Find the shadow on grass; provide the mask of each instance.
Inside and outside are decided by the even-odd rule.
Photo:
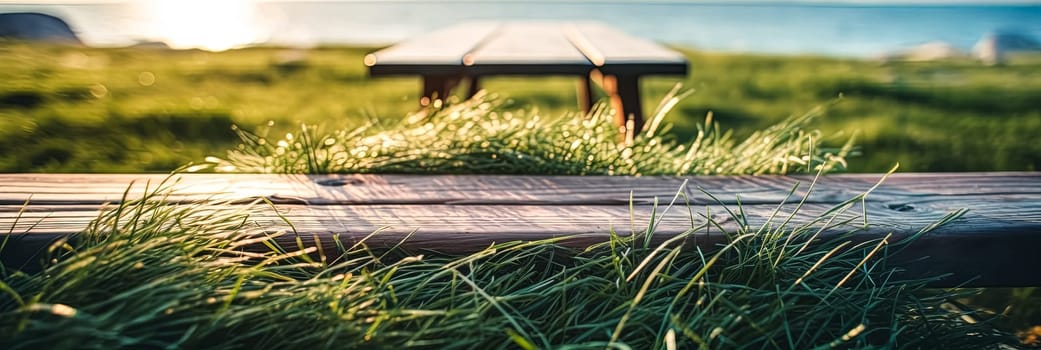
[[[29,110],[42,107],[48,103],[59,102],[76,102],[88,100],[93,98],[89,87],[64,87],[53,91],[37,90],[17,90],[0,93],[0,109],[12,109]]]
[[[695,105],[679,107],[679,115],[685,116],[685,120],[677,124],[678,127],[671,129],[668,133],[682,141],[691,140],[697,136],[698,130],[695,125],[701,121],[711,112],[713,121],[718,122],[722,128],[732,130],[745,130],[749,132],[737,132],[739,137],[747,136],[753,130],[761,129],[775,123],[776,120],[758,115],[740,108],[731,108],[724,106]]]
[[[233,122],[228,112],[191,112],[153,113],[131,117],[116,115],[100,121],[90,121],[61,118],[43,118],[36,120],[31,128],[4,133],[0,139],[0,154],[6,154],[2,171],[29,171],[43,169],[60,169],[70,166],[77,169],[98,169],[99,161],[124,167],[130,163],[150,171],[167,171],[198,157],[192,152],[184,152],[186,143],[194,146],[200,144],[213,148],[233,145],[239,139],[231,129]],[[167,149],[175,151],[156,155],[148,149]]]
[[[32,109],[40,106],[45,103],[46,97],[43,93],[36,91],[13,91],[0,94],[0,108]]]
[[[1032,112],[1041,111],[1041,104],[1036,103],[1041,91],[999,89],[985,86],[971,87],[950,87],[918,86],[907,84],[898,84],[880,83],[861,80],[836,82],[831,86],[823,86],[818,89],[818,95],[823,98],[834,96],[837,92],[850,96],[887,99],[904,104],[915,104],[943,110],[956,109],[980,114],[983,117],[996,114],[1025,114]]]
[[[1034,170],[1041,169],[1041,155],[1033,149],[1015,147],[984,137],[962,140],[944,145],[939,150],[935,142],[926,141],[892,132],[871,139],[865,138],[859,139],[857,143],[863,154],[850,162],[849,172],[870,172],[898,161],[904,170],[915,172],[927,171],[934,172],[1000,171]],[[966,154],[987,154],[987,157],[966,157]]]

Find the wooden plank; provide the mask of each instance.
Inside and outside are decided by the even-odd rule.
[[[646,228],[655,196],[666,203],[687,179],[690,184],[681,190],[691,199],[693,214],[684,204],[674,208],[661,220],[655,242],[704,223],[703,212],[731,231],[738,222],[727,215],[723,204],[735,211],[739,196],[749,224],[762,225],[796,182],[804,185],[780,212],[782,217],[794,209],[812,176],[652,177],[325,175],[321,176],[182,174],[170,202],[194,202],[240,198],[239,204],[258,197],[275,199],[277,209],[289,218],[300,234],[331,244],[334,234],[351,243],[382,227],[387,230],[368,242],[374,246],[390,246],[409,236],[406,247],[451,252],[474,251],[495,242],[574,236],[565,243],[578,246],[605,241],[612,228],[623,235]],[[970,209],[964,217],[923,237],[894,258],[910,277],[952,273],[940,286],[953,286],[968,281],[974,286],[1041,285],[1041,278],[1027,269],[1041,263],[1041,256],[1033,251],[1041,244],[1041,173],[972,173],[968,174],[895,174],[866,198],[864,208],[853,207],[843,218],[866,212],[871,225],[857,232],[856,240],[878,238],[892,231],[897,238],[909,235],[956,209]],[[119,200],[129,181],[138,181],[128,198],[140,197],[146,182],[159,183],[166,175],[2,174],[0,180],[0,232],[10,232],[17,238],[3,255],[5,261],[25,261],[52,239],[82,231],[98,214],[102,202]],[[831,175],[821,179],[793,224],[804,224],[825,210],[870,188],[880,175]],[[264,205],[253,207],[253,220],[258,229],[268,231],[290,230],[273,209]],[[720,242],[721,236],[698,232],[697,243],[711,245]],[[212,205],[204,210],[234,210],[244,205]],[[702,193],[697,187],[718,196],[722,205]],[[635,207],[630,213],[628,198],[632,189]],[[29,207],[21,206],[31,192],[33,199]]]
[[[463,66],[463,57],[493,33],[498,26],[497,22],[468,22],[439,30],[404,41],[366,56],[364,62],[372,76],[391,75],[424,75],[435,74],[450,75],[461,74]]]
[[[584,21],[569,24],[563,27],[571,42],[585,54],[598,68],[602,73],[610,75],[634,75],[663,74],[686,75],[688,68],[687,59],[680,53],[648,40],[633,36],[600,23]]]
[[[325,229],[337,230],[361,227],[355,231],[367,233],[385,225],[450,232],[492,234],[503,231],[503,226],[519,226],[515,230],[537,233],[557,234],[606,232],[606,225],[614,224],[646,226],[651,206],[637,206],[631,211],[625,204],[582,204],[560,205],[501,203],[427,204],[279,204],[275,208],[304,227],[314,219],[321,219],[315,227],[341,222]],[[1008,199],[1001,196],[927,196],[899,202],[897,206],[885,201],[866,201],[867,207],[854,206],[849,215],[859,214],[866,211],[871,227],[884,231],[910,232],[939,220],[952,211],[963,208],[970,209],[962,223],[943,228],[940,232],[948,235],[997,230],[986,227],[1041,227],[1041,201],[1036,194],[1033,198]],[[16,213],[21,213],[14,231],[19,232],[34,225],[42,232],[71,233],[83,229],[78,226],[63,227],[64,219],[81,224],[96,216],[102,205],[86,204],[51,204],[33,204],[23,210],[21,205],[0,205],[0,228],[10,229],[16,220]],[[679,203],[670,211],[662,227],[663,233],[678,233],[692,226],[690,217],[707,212],[718,221],[726,223],[730,220],[723,205],[692,205],[693,215],[684,203]],[[741,204],[750,223],[756,225],[763,223],[778,203],[752,203]],[[836,205],[832,202],[806,203],[793,222],[797,224],[807,222],[820,213]],[[274,222],[280,219],[268,205],[256,205],[255,217]],[[795,208],[796,202],[782,206],[781,215]],[[659,206],[658,213],[669,203],[666,198]],[[727,209],[738,211],[737,204],[728,204]],[[203,208],[226,208],[230,206],[222,204]],[[501,224],[486,226],[501,220]],[[637,219],[630,223],[631,215]]]
[[[475,75],[505,75],[512,74],[535,75],[586,75],[595,67],[577,48],[573,46],[565,34],[561,23],[544,21],[542,22],[509,22],[502,24],[495,34],[466,56],[463,61],[469,73]]]
[[[778,204],[795,184],[802,184],[791,201],[805,195],[813,176],[709,176],[681,177],[460,175],[272,175],[250,174],[180,174],[176,176],[175,192],[171,200],[237,199],[265,197],[280,203],[337,204],[563,204],[628,204],[631,191],[634,205],[650,205],[656,197],[670,199],[687,179],[688,186],[684,191],[693,204],[707,204],[715,201],[697,188],[703,188],[724,203],[734,204],[739,197],[744,204]],[[894,174],[869,196],[868,201],[896,204],[929,201],[931,197],[994,197],[996,201],[1038,198],[1041,194],[1041,173],[970,173]],[[153,188],[168,176],[163,174],[0,174],[0,204],[21,204],[31,196],[34,203],[75,203],[96,204],[118,201],[133,181],[130,198],[139,197],[147,185]],[[850,198],[871,188],[882,176],[877,174],[839,174],[822,177],[807,201],[813,203],[833,203]]]
[[[643,231],[649,222],[652,209],[642,206],[631,212],[624,206],[425,205],[278,205],[277,210],[294,224],[291,229],[271,207],[256,206],[250,220],[259,229],[270,232],[295,232],[306,238],[318,237],[328,252],[335,248],[333,236],[351,245],[379,229],[383,232],[369,239],[368,244],[374,247],[390,247],[406,240],[402,246],[412,249],[459,253],[477,251],[497,242],[544,239],[554,237],[572,237],[563,244],[579,247],[606,241],[611,229],[622,235]],[[907,273],[916,276],[953,272],[945,285],[950,287],[970,280],[975,285],[1029,285],[1039,283],[1035,274],[1025,271],[1041,261],[1032,251],[1041,243],[1041,206],[1035,202],[1001,214],[983,210],[972,210],[954,224],[945,226],[922,238],[896,258],[908,262]],[[993,206],[992,201],[968,200],[951,203],[944,201],[922,211],[899,211],[876,205],[849,208],[839,219],[853,219],[865,209],[871,226],[859,228],[860,221],[825,234],[823,239],[858,229],[855,239],[859,241],[881,237],[890,232],[894,233],[893,241],[906,237],[945,215],[948,209],[962,207],[977,208]],[[97,216],[97,206],[55,206],[22,213],[16,224],[12,214],[3,215],[0,225],[17,236],[29,229],[28,239],[35,240],[37,249],[50,240],[78,232]],[[691,242],[710,247],[723,242],[723,236],[713,226],[704,226],[704,213],[729,231],[736,230],[738,222],[718,206],[674,207],[663,216],[659,207],[657,229],[653,241],[657,243],[694,227],[700,227]],[[774,205],[757,204],[742,206],[749,224],[756,228],[763,225],[775,209]],[[792,226],[805,224],[832,206],[825,204],[806,204],[792,221]],[[794,203],[781,208],[779,217],[772,222],[774,227],[796,207]],[[0,212],[12,213],[17,209],[9,205]],[[286,236],[280,242],[291,245],[292,237]]]

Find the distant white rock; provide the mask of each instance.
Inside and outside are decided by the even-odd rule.
[[[972,50],[973,56],[987,64],[996,64],[1003,63],[1009,54],[1027,52],[1037,52],[1041,51],[1041,43],[1036,39],[1026,34],[1008,31],[1002,31],[1000,32],[988,33],[975,44]]]
[[[146,40],[138,40],[133,44],[127,47],[144,49],[163,50],[168,50],[172,48],[166,43],[162,41]]]
[[[880,57],[883,61],[927,61],[942,60],[956,58],[964,58],[969,57],[968,53],[946,42],[940,41],[934,41],[885,54]]]
[[[1,13],[0,18],[0,38],[27,41],[36,41],[66,44],[82,45],[82,42],[76,35],[65,21],[57,17],[39,13]]]

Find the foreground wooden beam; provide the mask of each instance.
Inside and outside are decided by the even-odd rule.
[[[582,247],[605,241],[612,231],[622,235],[645,231],[656,199],[659,224],[653,239],[659,242],[695,228],[691,243],[710,247],[725,241],[717,227],[704,225],[709,217],[728,230],[736,230],[739,223],[726,212],[740,203],[750,226],[763,225],[781,202],[780,216],[788,216],[804,196],[807,200],[789,225],[799,225],[874,186],[882,175],[835,175],[823,177],[807,195],[812,176],[648,177],[331,175],[233,175],[187,174],[175,176],[176,182],[167,181],[173,192],[163,200],[173,203],[210,203],[208,210],[236,209],[262,197],[275,204],[252,207],[252,222],[272,231],[289,229],[280,216],[286,216],[307,242],[317,241],[332,250],[334,236],[345,242],[355,242],[382,228],[383,232],[366,241],[371,247],[394,246],[407,237],[405,248],[453,253],[473,252],[496,242],[567,237],[561,244]],[[857,224],[828,230],[825,239],[857,228],[853,240],[878,239],[892,232],[895,241],[913,234],[958,209],[969,209],[962,217],[923,236],[893,259],[908,277],[951,274],[936,286],[1041,286],[1041,276],[1032,270],[1041,264],[1041,243],[1041,173],[963,173],[959,174],[895,174],[841,216]],[[134,200],[166,179],[166,175],[4,174],[0,176],[0,232],[12,238],[0,256],[9,265],[25,264],[52,240],[82,231],[107,203],[119,203],[125,195]],[[674,207],[661,216],[663,209],[678,192],[685,194]],[[861,213],[866,213],[869,226],[862,227]],[[787,196],[795,185],[801,184],[792,197]]]

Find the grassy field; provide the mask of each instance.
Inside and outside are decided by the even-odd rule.
[[[299,129],[299,123],[318,124],[331,128],[358,126],[371,121],[393,124],[414,109],[420,81],[411,77],[369,79],[361,62],[370,48],[321,48],[315,49],[253,48],[221,52],[67,48],[7,44],[0,47],[0,118],[0,171],[167,171],[209,155],[221,155],[239,140],[230,127],[234,124],[246,130],[269,127],[276,133]],[[1041,167],[1041,143],[1031,141],[1041,128],[1041,61],[1025,60],[994,68],[970,62],[922,63],[893,63],[814,57],[782,57],[716,54],[687,51],[692,67],[688,78],[655,77],[643,81],[645,108],[650,109],[677,83],[695,91],[678,105],[665,120],[675,126],[669,133],[683,142],[691,138],[709,110],[724,129],[732,129],[738,139],[792,115],[800,115],[822,104],[831,106],[812,126],[833,137],[824,143],[836,146],[855,133],[862,156],[850,158],[850,172],[882,172],[898,161],[903,171],[1033,170]],[[486,89],[511,99],[515,105],[535,107],[545,116],[559,116],[576,108],[575,81],[565,78],[489,78]]]
[[[868,247],[828,258],[827,245],[802,257],[768,249],[778,240],[733,231],[732,254],[718,254],[680,246],[646,247],[633,238],[619,238],[582,252],[562,251],[551,242],[507,243],[476,255],[457,257],[348,249],[346,255],[311,262],[290,250],[226,259],[212,251],[231,252],[238,239],[265,233],[234,215],[186,227],[182,221],[197,207],[168,207],[142,200],[128,203],[126,212],[155,213],[126,223],[105,220],[46,263],[42,274],[0,269],[0,348],[33,347],[62,331],[61,346],[133,347],[368,346],[470,347],[475,339],[490,347],[548,347],[562,344],[598,348],[678,342],[683,347],[806,347],[810,346],[968,348],[995,342],[1017,343],[1009,334],[988,330],[997,323],[1005,330],[1021,330],[1038,323],[1037,289],[992,290],[968,301],[1009,317],[973,324],[946,308],[950,299],[974,292],[923,290],[923,281],[887,281],[882,270],[858,274],[857,288],[833,288],[837,281],[862,264]],[[138,49],[93,49],[7,45],[0,52],[0,171],[167,171],[212,155],[226,158],[213,165],[263,172],[356,171],[367,169],[409,171],[431,167],[399,156],[426,147],[421,159],[442,159],[438,171],[467,173],[480,158],[439,157],[448,150],[485,148],[485,141],[505,142],[491,146],[500,155],[516,149],[509,139],[559,157],[534,169],[521,158],[494,162],[543,173],[738,172],[812,171],[811,165],[789,169],[769,162],[773,151],[822,165],[816,139],[790,131],[821,128],[825,145],[840,146],[855,133],[863,156],[848,158],[851,171],[882,172],[898,161],[904,171],[1034,170],[1041,164],[1041,146],[1031,140],[1041,132],[1041,62],[1026,60],[995,68],[967,62],[881,64],[874,62],[812,57],[772,57],[689,52],[693,73],[681,83],[694,91],[665,120],[675,125],[663,139],[638,139],[633,157],[645,168],[625,168],[610,134],[572,145],[577,135],[597,128],[571,119],[544,121],[547,129],[528,130],[502,113],[497,120],[478,104],[435,123],[433,129],[476,125],[467,135],[430,133],[409,139],[423,144],[387,147],[388,153],[356,153],[370,136],[407,138],[427,125],[398,124],[415,106],[418,78],[368,79],[360,62],[368,48],[253,48],[219,53]],[[542,116],[563,116],[575,106],[575,81],[561,78],[505,78],[488,80],[486,88],[508,98],[505,104],[537,109]],[[757,141],[739,142],[757,131],[826,104],[823,118],[757,135],[796,135],[782,143],[755,148]],[[733,129],[735,142],[691,142],[709,110],[724,129]],[[654,106],[678,80],[658,77],[644,82],[645,106]],[[299,123],[325,125],[309,142],[278,144],[287,131],[305,141]],[[233,124],[244,130],[265,130],[270,137],[248,139],[242,149]],[[687,155],[676,145],[704,144],[705,159]],[[778,281],[794,286],[805,280],[809,288],[777,289]],[[798,237],[809,228],[793,227],[784,231]],[[696,284],[701,297],[682,298]]]
[[[16,270],[0,265],[0,349],[161,348],[270,349],[412,348],[463,349],[698,349],[737,348],[980,349],[1003,344],[1012,349],[1020,343],[1000,317],[956,303],[956,298],[975,295],[978,291],[925,289],[936,277],[909,279],[896,275],[887,258],[912,240],[881,237],[859,242],[864,218],[856,206],[867,194],[856,194],[805,224],[786,220],[788,210],[800,211],[801,204],[790,203],[761,225],[747,223],[740,205],[704,222],[694,219],[699,205],[691,206],[691,228],[661,243],[651,243],[661,219],[617,226],[602,241],[570,248],[560,244],[561,237],[537,241],[498,242],[475,253],[458,255],[402,246],[391,248],[332,235],[321,249],[298,237],[291,223],[257,222],[249,208],[228,209],[220,203],[163,203],[173,185],[150,183],[153,191],[111,207],[74,238],[53,244],[39,264]],[[610,113],[596,113],[588,120],[531,120],[490,100],[476,99],[420,113],[425,117],[384,129],[318,131],[311,129],[266,138],[252,136],[216,167],[265,172],[391,171],[404,172],[510,172],[565,174],[754,173],[809,172],[835,158],[826,156],[799,118],[762,131],[746,142],[735,142],[706,128],[699,141],[681,145],[662,137],[639,137],[622,145],[603,131],[612,129]],[[629,210],[660,217],[669,209],[684,211],[685,194],[679,193],[653,207],[635,206]],[[708,230],[725,242],[708,247],[701,239]],[[935,225],[953,224],[963,212],[950,212]],[[836,233],[831,239],[820,239],[822,230]],[[15,240],[6,249],[19,249]]]

